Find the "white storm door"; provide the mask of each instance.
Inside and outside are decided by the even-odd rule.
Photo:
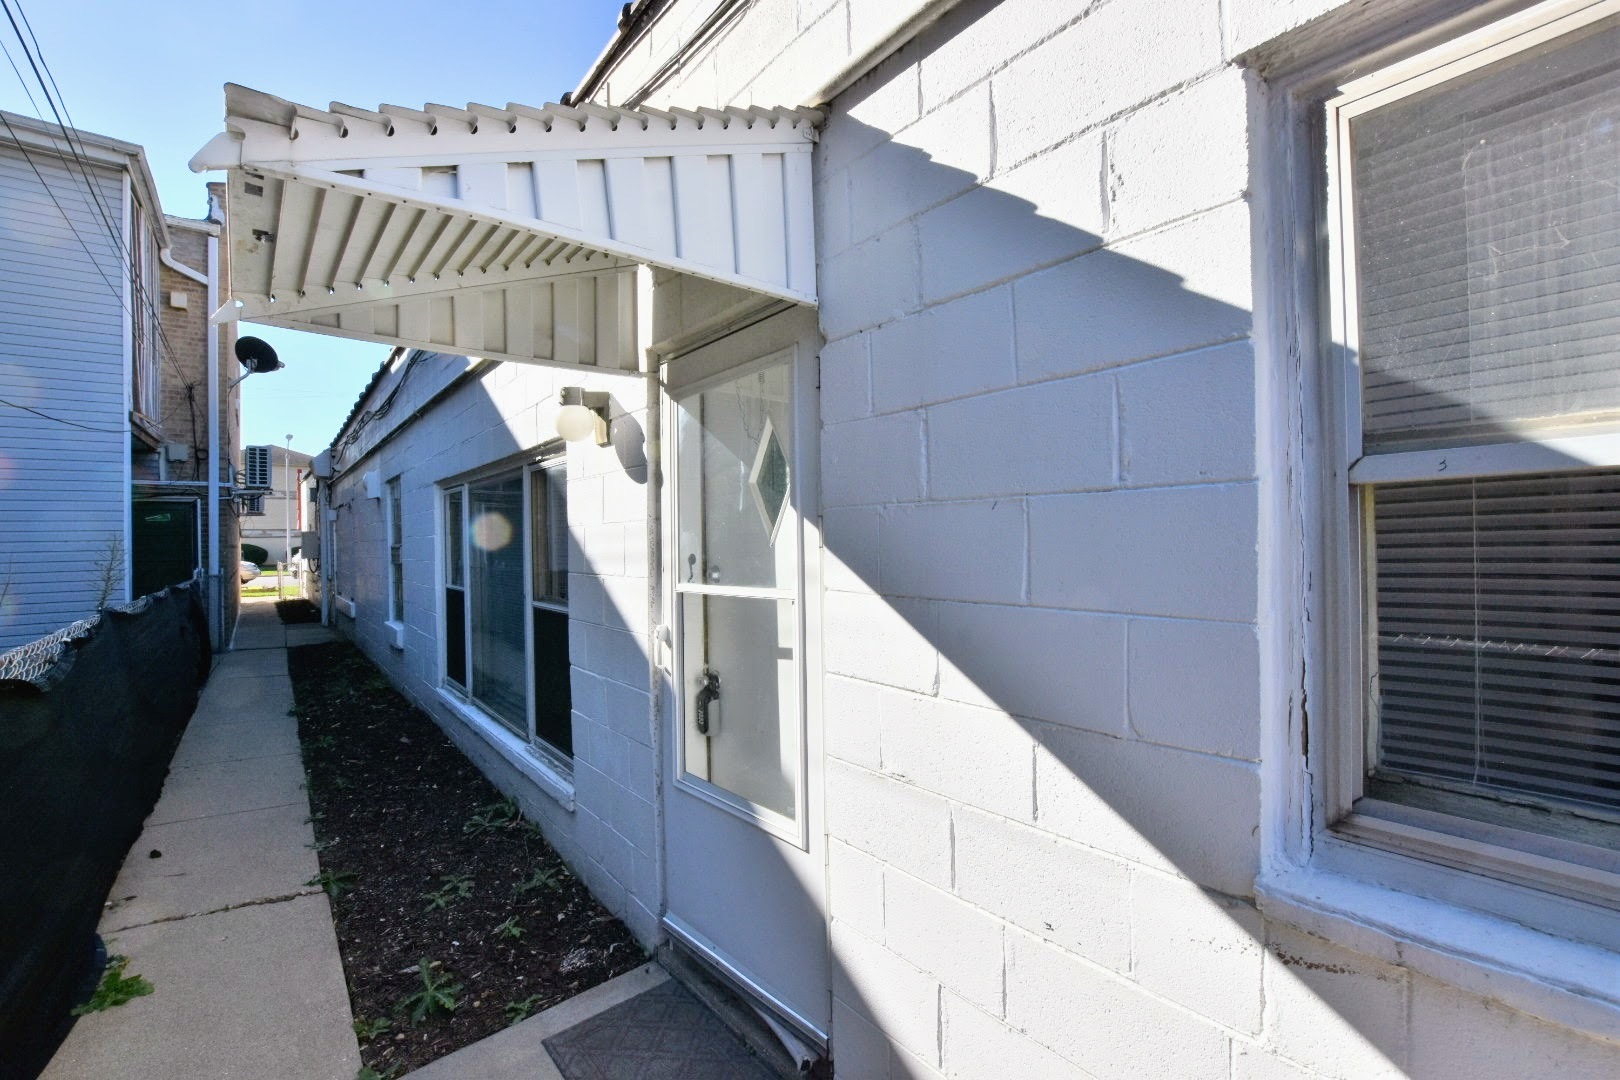
[[[673,526],[669,547],[674,636],[673,783],[666,784],[667,926],[757,1000],[824,1045],[830,1008],[818,730],[807,702],[807,656],[820,663],[806,639],[806,550],[819,551],[819,538],[800,513],[808,499],[806,432],[813,432],[813,365],[802,342],[760,355],[758,332],[723,339],[681,362],[722,373],[672,393],[669,428],[673,454]]]

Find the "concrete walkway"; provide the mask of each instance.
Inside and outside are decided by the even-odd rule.
[[[43,1080],[267,1080],[353,1080],[361,1063],[329,903],[323,891],[307,884],[318,872],[287,664],[287,646],[334,640],[333,632],[314,624],[283,626],[271,598],[245,599],[232,651],[218,661],[178,749],[160,799],[123,865],[99,926],[110,953],[130,958],[126,974],[144,976],[155,993],[80,1019],[43,1075]],[[543,1042],[667,984],[671,976],[651,962],[416,1071],[423,1080],[563,1080]],[[679,1067],[711,1058],[732,1039],[716,1022],[696,1047],[691,1030],[674,1030],[671,1045],[651,1045],[661,1075],[701,1075]],[[642,1076],[648,1063],[639,1059],[630,1063],[597,1063],[591,1075]],[[778,1075],[793,1075],[793,1069],[776,1064]],[[747,1055],[740,1043],[726,1053]]]
[[[318,872],[286,659],[286,646],[331,639],[331,632],[317,625],[281,625],[272,600],[245,600],[233,650],[218,661],[175,756],[162,794],[119,874],[99,927],[111,953],[130,957],[127,973],[146,977],[155,993],[80,1019],[46,1071],[45,1080],[166,1080],[286,1077],[353,1080],[360,1062],[329,904],[324,892],[306,883]]]

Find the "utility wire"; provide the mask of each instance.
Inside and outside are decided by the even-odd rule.
[[[82,136],[77,146],[74,141],[77,132],[55,79],[45,59],[19,0],[0,0],[0,5],[17,36],[18,41],[63,135],[70,153],[79,170],[78,179],[82,180],[96,214],[101,220],[102,228],[117,249],[125,265],[133,268],[136,256],[124,242],[121,229],[114,225],[111,213],[90,173],[87,152],[83,152]],[[151,294],[150,285],[143,276],[138,282],[132,281],[137,301],[149,317],[162,356],[168,363],[183,386],[193,386],[175,358],[175,351],[163,327],[161,315]],[[39,107],[9,50],[5,49],[6,55],[39,119]],[[11,9],[13,2],[39,54],[37,63]],[[132,308],[124,301],[123,292],[102,273],[102,277],[124,309],[134,315]],[[30,157],[30,166],[50,194],[48,183]],[[52,193],[52,200],[66,220],[66,212]],[[51,87],[56,88],[56,100],[51,97]],[[19,144],[19,149],[28,157],[28,150]],[[64,161],[70,176],[74,175],[72,168]],[[90,255],[81,235],[78,240]],[[77,236],[79,231],[67,220]],[[16,137],[8,122],[5,126]],[[48,75],[50,86],[45,84]],[[45,74],[40,74],[43,65]]]
[[[62,130],[66,143],[104,229],[120,252],[126,266],[135,267],[134,238],[126,246],[121,229],[114,224],[112,212],[91,175],[87,151],[68,110],[67,105],[19,0],[0,0],[0,8],[4,11],[57,123]],[[164,356],[184,386],[192,386],[175,358],[173,347],[163,329],[161,315],[150,291],[151,284],[143,276],[139,282],[134,282],[137,299],[149,317]],[[19,15],[34,46],[31,52],[17,21]],[[24,89],[38,114],[38,108],[24,80]],[[16,14],[11,10],[15,3]]]
[[[123,430],[101,428],[87,425],[63,418],[51,415],[31,407],[0,398],[0,405],[5,405],[17,410],[29,413],[49,421],[71,427],[102,434],[121,435],[125,434]]]

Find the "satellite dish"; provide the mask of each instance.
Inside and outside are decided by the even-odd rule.
[[[237,339],[234,348],[236,358],[249,373],[267,373],[281,369],[284,365],[277,357],[275,350],[266,342],[254,336],[245,336]]]

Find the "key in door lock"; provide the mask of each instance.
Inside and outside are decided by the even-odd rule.
[[[695,725],[699,733],[708,735],[711,729],[710,706],[720,698],[720,675],[715,669],[705,667],[700,674],[694,702],[695,706]]]

